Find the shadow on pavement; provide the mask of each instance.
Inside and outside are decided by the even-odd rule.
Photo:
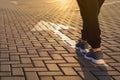
[[[84,58],[82,55],[77,54],[77,58],[81,67],[81,71],[79,73],[82,77],[84,80],[112,80],[110,76],[107,71],[107,68],[108,66],[97,65],[92,63],[89,61],[85,59]]]

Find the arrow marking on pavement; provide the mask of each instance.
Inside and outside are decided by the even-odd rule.
[[[46,30],[50,30],[54,32],[54,34],[58,35],[63,42],[64,40],[64,42],[69,44],[71,47],[75,48],[75,46],[76,42],[73,40],[72,40],[67,36],[60,31],[62,29],[71,29],[69,28],[74,29],[76,29],[70,26],[66,26],[61,24],[57,24],[50,22],[40,21],[40,23],[39,21],[31,31],[39,31]]]

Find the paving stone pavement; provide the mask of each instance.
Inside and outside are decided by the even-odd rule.
[[[119,80],[120,78],[120,9],[119,11],[120,5],[120,0],[106,0],[106,1],[101,10],[100,17],[99,15],[102,34],[102,48],[104,52],[104,58],[106,62],[107,66],[98,66],[94,65],[88,61],[81,57],[77,57],[77,55],[73,46],[75,43],[80,37],[81,32],[80,31],[82,28],[82,22],[78,7],[76,1],[77,0],[0,0],[0,80]]]

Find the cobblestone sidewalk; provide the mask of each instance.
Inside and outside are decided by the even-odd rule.
[[[74,45],[76,41],[80,38],[80,31],[82,28],[82,22],[78,7],[76,1],[77,0],[0,0],[0,80],[119,80],[120,78],[120,9],[119,11],[120,5],[120,1],[118,0],[107,0],[102,8],[100,15],[100,22],[102,33],[102,48],[104,52],[104,58],[106,62],[107,66],[98,66],[94,65],[88,61],[81,57],[78,58],[76,53],[75,52]]]

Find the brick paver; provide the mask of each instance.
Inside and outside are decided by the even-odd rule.
[[[100,18],[100,22],[102,33],[102,48],[104,52],[104,58],[106,62],[107,66],[98,66],[94,65],[88,61],[81,57],[78,58],[74,48],[73,47],[74,42],[78,40],[80,37],[80,31],[82,28],[82,22],[78,7],[76,1],[77,0],[0,0],[0,80],[119,80],[120,76],[120,58],[119,60],[120,54],[120,17],[120,13],[119,9],[120,1],[118,0],[106,0],[106,1],[102,8],[99,18]]]

